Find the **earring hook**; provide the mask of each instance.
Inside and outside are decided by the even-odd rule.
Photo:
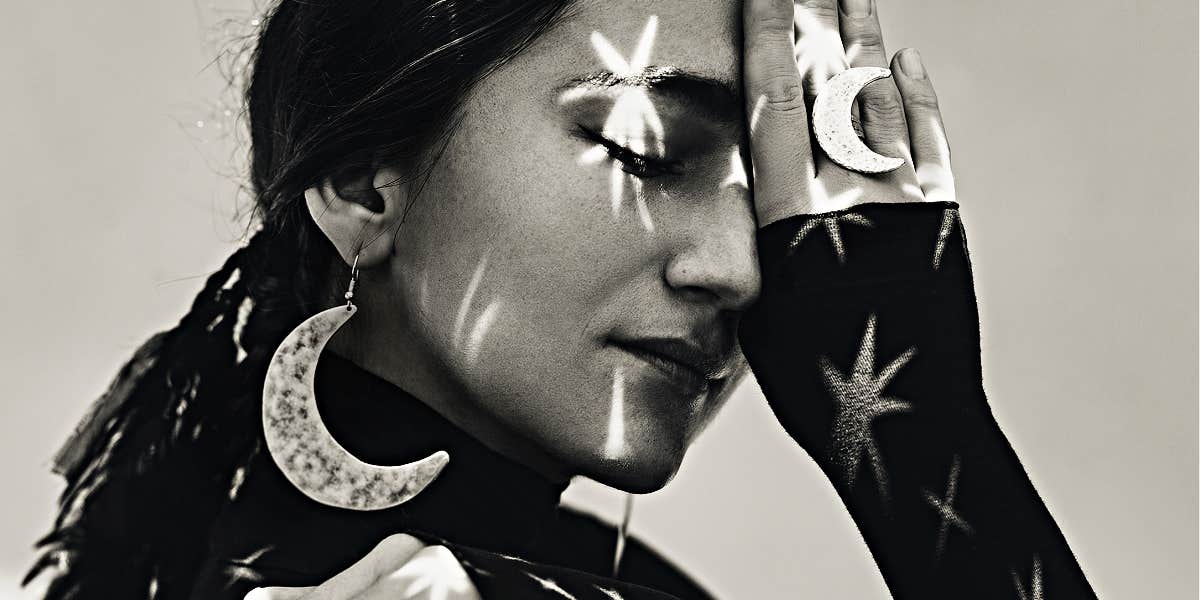
[[[356,252],[351,268],[351,277],[347,292],[343,295],[347,302],[346,310],[352,310],[353,308],[352,298],[354,297],[354,289],[359,276],[358,263],[360,254]]]

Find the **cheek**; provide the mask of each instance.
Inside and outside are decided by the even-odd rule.
[[[640,275],[643,250],[623,238],[608,210],[605,173],[577,163],[574,141],[556,129],[537,134],[474,126],[466,121],[439,162],[399,237],[397,251],[408,272],[400,277],[420,308],[425,335],[460,388],[466,389],[483,407],[519,427],[545,429],[544,436],[557,436],[606,421],[607,401],[598,399],[610,393],[609,375],[593,363],[599,343],[590,324]],[[604,411],[590,410],[599,402]]]
[[[426,336],[453,387],[466,393],[475,406],[523,437],[528,438],[581,473],[628,488],[648,490],[666,481],[674,472],[705,411],[682,411],[666,407],[658,398],[623,392],[614,371],[619,361],[601,344],[610,327],[661,294],[662,260],[636,211],[628,205],[613,219],[611,168],[578,160],[587,148],[545,119],[514,115],[482,124],[469,113],[433,172],[399,239],[397,254],[407,262],[410,275],[402,277],[423,311]],[[518,123],[530,124],[534,129],[505,126]]]

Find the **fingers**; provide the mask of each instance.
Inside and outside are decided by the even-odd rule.
[[[903,49],[891,60],[894,76],[906,114],[917,180],[927,201],[955,201],[954,180],[951,169],[950,152],[936,95],[918,52],[913,49]]]
[[[398,569],[406,563],[424,547],[423,543],[415,537],[405,534],[397,534],[385,538],[370,552],[357,562],[312,590],[303,600],[347,600],[358,597],[381,577]]]
[[[384,539],[369,553],[353,565],[317,587],[295,588],[276,587],[255,589],[245,596],[245,600],[419,600],[481,600],[478,592],[464,569],[447,547],[441,546],[426,546],[411,535],[399,534]]]
[[[827,79],[838,72],[845,64],[845,53],[838,36],[838,0],[796,0],[794,9],[795,32],[796,46],[794,52],[794,58],[805,86],[806,96],[810,103]]]
[[[800,74],[796,67],[792,40],[794,23],[792,0],[747,0],[743,6],[744,52],[743,71],[753,170],[755,209],[759,227],[802,212],[801,199],[808,197],[808,183],[811,179],[812,162],[806,106]]]
[[[875,0],[839,0],[839,25],[843,43],[853,66],[866,66],[887,67],[886,53],[876,11]]]
[[[244,600],[306,600],[308,594],[315,588],[311,587],[269,587],[267,588],[257,588],[250,591],[244,598]]]
[[[463,567],[448,548],[440,546],[426,546],[418,552],[400,568],[382,576],[370,587],[354,597],[357,600],[480,600],[480,595]]]
[[[911,183],[915,178],[909,154],[908,133],[900,92],[892,78],[877,80],[865,87],[857,96],[865,143],[874,151],[884,155],[904,158],[910,162],[892,176]],[[847,49],[852,67],[888,67],[888,61],[878,17],[875,0],[840,0],[840,28],[843,44]]]

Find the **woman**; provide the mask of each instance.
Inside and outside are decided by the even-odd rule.
[[[1093,597],[1069,549],[989,414],[980,384],[977,314],[941,123],[929,78],[912,50],[888,60],[871,0],[811,0],[795,15],[791,1],[664,0],[592,3],[508,1],[281,2],[263,22],[247,97],[252,138],[252,174],[261,229],[208,282],[178,327],[152,338],[128,365],[57,461],[68,482],[58,519],[30,576],[55,566],[48,598],[650,597],[705,597],[703,590],[648,549],[632,541],[624,552],[606,527],[556,506],[568,478],[580,474],[633,493],[665,486],[693,440],[748,368],[753,371],[784,428],[821,465],[847,505],[895,597]],[[329,342],[315,380],[321,420],[350,454],[370,464],[398,465],[443,456],[397,506],[367,511],[346,508],[381,491],[354,484],[339,492],[304,484],[306,475],[337,478],[307,448],[291,452],[270,437],[287,428],[269,410],[282,395],[270,365],[296,356],[285,340],[307,318],[348,301],[354,315]],[[876,175],[843,168],[836,151],[810,144],[808,108],[844,59],[825,51],[829,33],[849,50],[849,66],[892,68],[858,95],[863,140],[878,156],[903,158],[899,167]]]

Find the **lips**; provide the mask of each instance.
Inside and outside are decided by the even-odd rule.
[[[631,338],[625,339],[611,338],[608,343],[645,361],[658,369],[671,380],[684,389],[690,392],[700,392],[707,388],[710,384],[727,376],[732,364],[731,360],[721,353],[704,351],[699,346],[677,338]]]

